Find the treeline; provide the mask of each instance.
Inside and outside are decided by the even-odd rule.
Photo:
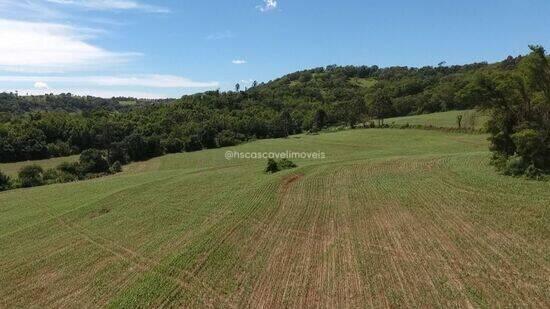
[[[130,161],[143,160],[163,154],[235,145],[244,141],[266,138],[277,138],[307,131],[316,131],[328,126],[344,124],[352,127],[359,123],[366,123],[376,119],[382,124],[384,118],[449,110],[473,108],[479,103],[463,94],[479,73],[495,71],[502,72],[515,70],[522,57],[510,57],[504,61],[492,65],[481,63],[459,66],[447,66],[416,68],[399,67],[381,68],[374,66],[331,66],[293,73],[273,81],[259,84],[255,82],[243,91],[241,85],[236,85],[235,90],[226,92],[212,91],[183,97],[174,101],[146,102],[129,106],[120,104],[121,100],[112,99],[89,108],[87,103],[73,103],[79,100],[93,100],[71,96],[44,96],[41,108],[25,108],[29,112],[20,113],[20,108],[4,109],[4,121],[0,122],[0,162],[8,162],[41,159],[80,153],[87,149],[104,150],[109,161],[124,164]],[[5,104],[0,96],[0,107]],[[65,109],[53,107],[66,105]]]
[[[76,96],[69,93],[61,94],[52,94],[29,96],[23,96],[16,93],[5,93],[0,93],[0,122],[7,122],[14,116],[26,113],[39,111],[62,112],[76,113],[83,112],[88,112],[99,109],[111,111],[124,111],[136,107],[153,103],[159,103],[173,101],[160,99],[153,100],[124,97],[115,97],[107,99],[90,96]]]

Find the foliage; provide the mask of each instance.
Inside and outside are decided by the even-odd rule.
[[[265,167],[265,172],[268,173],[275,173],[283,170],[290,169],[297,167],[297,165],[291,161],[285,158],[278,161],[273,159],[268,159],[266,169]]]
[[[496,153],[494,164],[505,173],[511,175],[526,175],[536,177],[541,173],[550,171],[550,65],[543,48],[539,46],[530,46],[532,53],[521,59],[516,69],[504,71],[494,71],[478,74],[464,89],[462,95],[469,100],[479,101],[483,109],[488,110],[493,114],[488,124],[488,130],[491,135],[491,150]]]
[[[44,184],[44,170],[40,166],[36,165],[28,165],[30,166],[23,167],[20,171],[18,175],[19,183],[21,187],[25,188],[39,186]]]
[[[0,171],[0,191],[8,190],[11,186],[11,182],[10,177],[4,174]]]
[[[79,169],[82,174],[95,173],[107,173],[109,170],[109,164],[102,151],[95,149],[88,149],[81,153],[79,163]]]
[[[270,158],[269,160],[268,158],[266,169],[265,167],[265,172],[268,173],[275,173],[280,171],[279,167],[276,161],[275,160]]]
[[[286,159],[282,159],[277,163],[280,170],[290,169],[295,168],[298,166],[293,162],[292,161],[285,158]]]

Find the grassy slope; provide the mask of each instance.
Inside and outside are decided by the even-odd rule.
[[[471,127],[467,124],[466,115],[469,113],[478,115],[474,125],[474,129],[481,129],[488,119],[488,117],[484,116],[478,112],[471,110],[464,111],[452,111],[418,115],[399,117],[386,119],[385,122],[388,124],[394,123],[400,125],[404,124],[417,125],[440,127],[445,128],[457,128],[457,115],[464,115],[463,123],[463,127]]]
[[[73,162],[78,160],[79,156],[75,155],[76,156],[63,157],[41,160],[12,163],[0,163],[0,171],[1,171],[11,177],[16,177],[20,169],[25,166],[32,164],[37,164],[45,169],[53,168],[60,164],[64,162]]]
[[[277,140],[264,140],[235,147],[238,151],[325,151],[328,159],[321,161],[296,160],[300,168],[271,175],[263,175],[264,161],[223,159],[226,149],[171,155],[132,165],[123,174],[95,180],[0,193],[0,307],[27,306],[68,307],[95,306],[130,306],[311,307],[323,304],[327,307],[408,306],[526,305],[549,306],[550,242],[549,184],[499,176],[489,165],[485,136],[418,130],[371,130],[350,131]]]

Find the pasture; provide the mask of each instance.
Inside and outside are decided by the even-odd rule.
[[[218,307],[222,308],[343,307],[550,307],[550,184],[498,175],[490,165],[486,136],[423,130],[359,129],[310,136],[304,135],[284,139],[256,141],[235,147],[171,155],[129,165],[122,174],[87,181],[0,192],[0,307]],[[325,151],[326,160],[297,159],[298,168],[274,174],[264,174],[265,160],[225,159],[224,153],[230,149],[242,152]]]
[[[458,114],[463,116],[462,123],[462,128],[479,130],[483,128],[489,117],[481,112],[473,110],[468,110],[458,111],[439,112],[435,113],[391,118],[386,119],[385,123],[389,124],[406,125],[404,124],[414,125],[431,126],[439,128],[458,128],[457,119]]]
[[[16,177],[20,169],[28,165],[35,164],[39,165],[45,170],[50,168],[54,168],[60,164],[64,162],[73,162],[78,161],[79,155],[72,155],[74,156],[52,158],[50,159],[30,161],[24,161],[13,163],[0,163],[0,170],[6,174],[11,177]]]

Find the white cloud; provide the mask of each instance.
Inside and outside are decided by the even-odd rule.
[[[53,94],[70,93],[74,95],[83,96],[92,96],[104,98],[121,97],[130,97],[146,99],[157,99],[172,98],[177,97],[161,93],[149,92],[126,90],[109,90],[85,88],[72,88],[68,89],[64,88],[46,89],[5,89],[0,89],[0,93],[3,92],[13,92],[17,90],[20,95],[36,95]]]
[[[57,83],[64,84],[107,87],[137,87],[160,88],[214,88],[219,87],[219,82],[198,82],[184,77],[169,75],[151,74],[147,75],[126,76],[0,76],[0,82],[6,83],[7,82],[13,83],[32,82],[39,80],[43,83]]]
[[[108,51],[84,41],[98,31],[52,23],[24,22],[4,19],[0,19],[0,70],[26,72],[61,72],[79,70],[90,68],[97,69],[98,66],[125,62],[140,54],[134,53],[119,53]]]
[[[45,89],[49,88],[48,84],[47,84],[43,82],[37,82],[35,83],[34,84],[34,88],[39,89]]]
[[[237,65],[246,64],[247,62],[246,60],[238,59],[234,59],[236,60],[232,60],[232,63]]]
[[[87,9],[100,10],[141,10],[149,12],[158,13],[168,13],[171,11],[166,8],[150,5],[130,0],[45,0],[48,2],[57,4],[70,5]]]
[[[273,10],[275,10],[278,6],[278,1],[276,0],[264,0],[264,2],[262,5],[258,5],[257,8],[262,12],[267,12]]]

